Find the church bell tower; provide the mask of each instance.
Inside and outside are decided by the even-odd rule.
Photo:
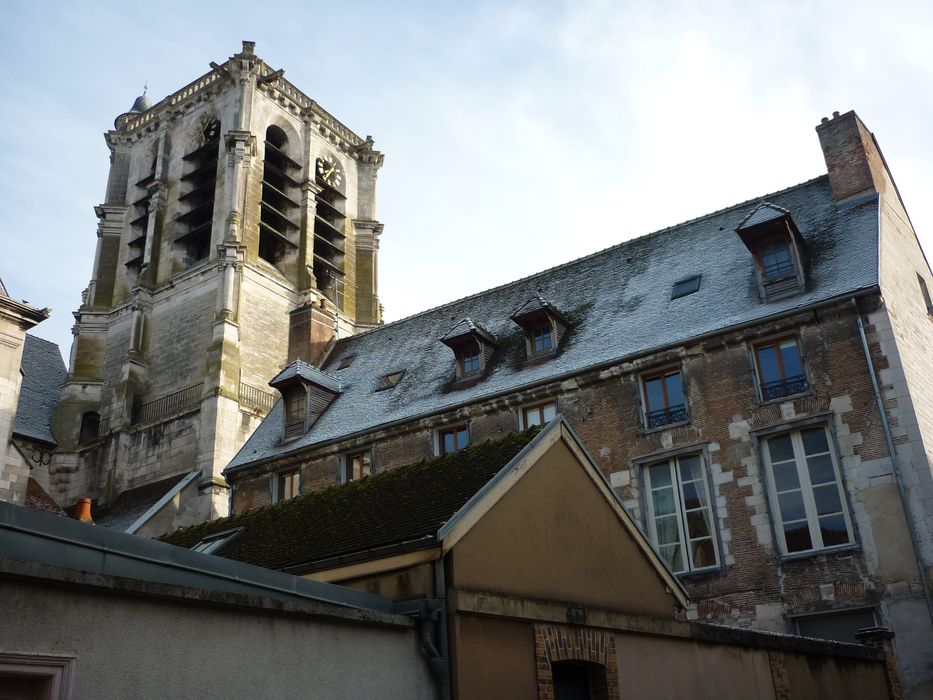
[[[154,105],[143,95],[105,136],[112,159],[104,203],[95,208],[99,221],[93,274],[76,317],[68,378],[53,422],[60,449],[50,469],[54,493],[64,506],[88,495],[105,505],[125,491],[187,473],[200,495],[179,511],[171,527],[226,514],[228,493],[220,473],[275,401],[267,382],[296,357],[318,365],[336,339],[382,323],[377,289],[377,256],[382,229],[375,212],[376,175],[384,160],[369,138],[356,135],[256,55],[253,42],[243,42],[242,51]]]

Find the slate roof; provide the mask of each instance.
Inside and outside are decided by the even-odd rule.
[[[424,312],[338,342],[323,369],[339,377],[342,393],[304,436],[282,445],[282,407],[279,401],[227,467],[228,472],[261,460],[273,458],[397,422],[443,412],[455,407],[627,358],[641,355],[700,336],[878,287],[878,202],[875,196],[837,206],[833,201],[827,175],[805,183],[695,219],[490,290]],[[790,212],[808,247],[805,293],[761,304],[752,257],[734,229],[765,200]],[[566,316],[570,325],[554,358],[536,365],[526,365],[524,335],[508,314],[539,293]],[[453,356],[437,339],[467,316],[496,336],[498,346],[481,381],[456,388]],[[703,284],[697,293],[671,300],[671,287],[676,281],[702,274]],[[388,371],[404,370],[406,374],[393,390],[373,393],[378,379]],[[342,358],[356,355],[349,367],[338,370]]]
[[[65,379],[66,369],[59,348],[55,343],[31,335],[26,333],[21,363],[23,374],[13,429],[14,435],[50,444],[57,444],[51,430],[52,412],[60,400],[61,386]]]
[[[514,433],[499,441],[479,444],[442,457],[385,471],[372,477],[294,498],[281,503],[251,510],[239,515],[180,530],[160,538],[164,542],[190,548],[207,536],[237,527],[244,528],[237,537],[216,552],[220,556],[273,569],[284,569],[313,563],[395,545],[416,549],[434,545],[436,532],[540,432],[535,428],[521,433]]]
[[[27,487],[26,496],[24,504],[27,508],[38,511],[60,516],[67,517],[66,513],[58,504],[42,487],[36,480],[30,477],[27,482]]]
[[[96,502],[92,503],[92,517],[97,525],[124,532],[164,496],[187,476],[188,472],[184,473],[122,492],[114,501],[98,509]]]
[[[740,230],[750,228],[769,221],[782,218],[790,214],[787,210],[769,203],[762,203],[749,214],[735,229]]]

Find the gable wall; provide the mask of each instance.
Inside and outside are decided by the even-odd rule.
[[[637,613],[671,617],[675,600],[667,591],[661,579],[577,459],[564,443],[559,441],[553,445],[489,511],[485,513],[450,553],[453,574],[448,584],[453,587],[505,593],[547,600],[566,601]]]

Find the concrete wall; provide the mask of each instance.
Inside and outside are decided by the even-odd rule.
[[[75,697],[100,699],[185,697],[212,698],[296,697],[429,699],[436,695],[413,628],[340,621],[293,612],[288,613],[245,607],[223,607],[190,601],[111,594],[103,595],[73,586],[63,588],[4,580],[0,608],[4,631],[0,638],[0,652],[74,655]]]

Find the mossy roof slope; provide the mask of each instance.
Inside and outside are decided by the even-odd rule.
[[[482,443],[448,455],[386,471],[369,478],[294,498],[284,502],[174,532],[162,537],[162,541],[189,548],[210,535],[234,528],[243,528],[238,537],[214,553],[227,558],[273,569],[283,569],[307,565],[310,571],[316,562],[396,545],[429,546],[434,542],[437,531],[526,446],[538,432],[537,428],[519,433],[514,433],[499,441]]]

